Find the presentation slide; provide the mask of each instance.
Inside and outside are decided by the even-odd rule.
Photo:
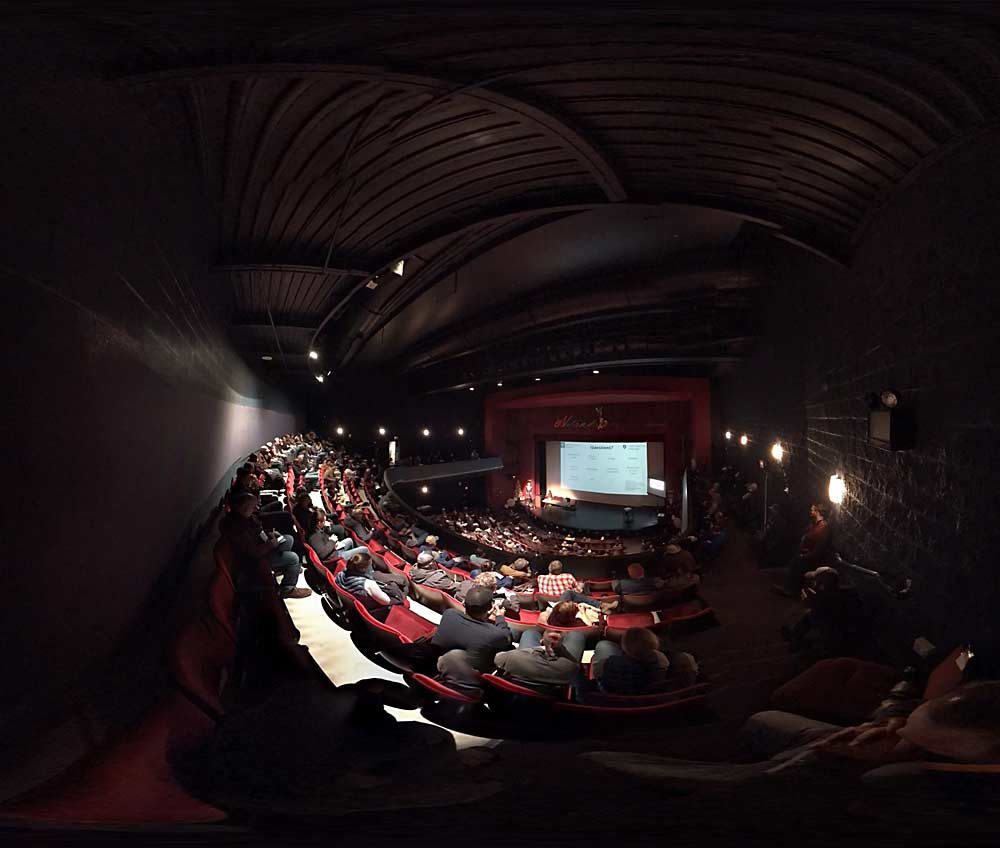
[[[664,477],[664,446],[662,442],[568,441],[546,441],[545,447],[546,490],[555,497],[620,506],[662,506],[666,492]]]
[[[561,482],[564,487],[574,490],[613,495],[645,495],[647,490],[647,447],[645,442],[611,443],[602,443],[564,441],[560,443]]]

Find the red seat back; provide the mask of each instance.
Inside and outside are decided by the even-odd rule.
[[[170,647],[168,654],[168,666],[175,681],[182,691],[214,718],[220,718],[225,711],[220,696],[236,655],[236,641],[213,616],[203,615],[190,620],[181,628]]]

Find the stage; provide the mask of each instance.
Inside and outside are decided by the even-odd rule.
[[[627,525],[624,519],[623,507],[577,501],[575,510],[568,510],[561,507],[544,505],[534,514],[537,519],[556,525],[577,530],[614,531],[642,530],[656,525],[658,512],[662,512],[662,507],[632,507],[632,523]]]

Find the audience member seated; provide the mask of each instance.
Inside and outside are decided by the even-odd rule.
[[[454,593],[460,583],[448,572],[436,565],[433,555],[429,552],[422,552],[417,556],[416,563],[409,568],[410,579],[415,583],[450,593]]]
[[[454,609],[445,610],[437,629],[430,641],[432,645],[442,652],[452,651],[458,649],[464,651],[466,662],[475,670],[483,673],[492,671],[494,657],[498,652],[511,648],[513,637],[503,615],[495,615],[493,591],[481,586],[475,586],[466,595],[464,613]]]
[[[593,605],[583,605],[567,600],[562,600],[550,609],[544,610],[539,615],[538,623],[548,625],[552,627],[584,627],[593,625],[599,620],[600,615]]]
[[[346,528],[354,532],[357,537],[363,541],[368,542],[371,538],[371,530],[363,523],[364,519],[363,513],[359,510],[355,510],[344,518],[343,522]]]
[[[740,731],[746,746],[764,761],[747,764],[693,762],[649,755],[602,752],[589,753],[584,756],[611,769],[655,780],[663,787],[673,785],[689,789],[702,785],[732,787],[765,779],[784,780],[794,786],[811,779],[833,790],[839,782],[865,775],[867,784],[903,778],[920,770],[916,762],[909,771],[904,764],[915,761],[942,760],[968,764],[1000,764],[1000,681],[984,681],[964,684],[945,695],[923,702],[905,718],[895,717],[846,728],[779,711],[767,711],[753,715]]]
[[[795,645],[802,646],[810,635],[815,634],[814,659],[842,656],[860,656],[866,649],[864,609],[854,588],[841,586],[840,575],[835,569],[824,566],[803,575],[806,586],[802,591],[802,599],[807,603],[808,609],[797,617],[793,624],[782,626],[782,634]]]
[[[605,613],[617,608],[619,604],[618,600],[608,601],[598,601],[583,592],[583,585],[579,583],[573,575],[563,571],[563,564],[558,560],[553,560],[548,567],[548,574],[538,576],[537,583],[539,592],[544,595],[556,595],[561,602],[571,602],[601,609]]]
[[[313,534],[308,537],[307,541],[322,561],[327,561],[337,556],[342,556],[346,559],[355,552],[367,551],[367,548],[356,548],[353,541],[347,534],[342,526],[330,524],[326,510],[316,509],[316,528]]]
[[[673,652],[670,658],[661,648],[661,644],[653,632],[644,628],[630,628],[622,635],[621,646],[609,640],[601,640],[595,647],[592,663],[593,678],[603,692],[624,695],[637,695],[650,694],[663,689],[670,683],[676,683],[676,688],[694,684],[698,673],[698,665],[690,654],[682,652]]]
[[[237,469],[235,475],[235,479],[227,494],[227,501],[231,508],[237,497],[242,494],[247,493],[257,495],[259,490],[254,481],[252,471],[245,465]]]
[[[560,596],[566,592],[583,593],[584,586],[570,572],[564,572],[562,561],[554,560],[548,564],[547,574],[540,574],[537,579],[538,592],[545,595]]]
[[[297,523],[302,530],[304,535],[307,539],[315,533],[318,522],[316,510],[312,503],[309,493],[303,489],[299,489],[296,493],[295,505],[292,510],[293,515]]]
[[[291,550],[295,541],[291,536],[265,532],[254,514],[259,500],[255,494],[244,491],[234,497],[232,508],[220,521],[220,532],[240,555],[251,561],[266,559],[274,573],[281,574],[280,593],[285,598],[304,598],[312,593],[309,589],[296,587],[301,568],[299,556]]]
[[[823,564],[824,560],[831,549],[831,530],[827,521],[828,508],[825,504],[815,503],[810,508],[810,525],[801,539],[798,553],[788,565],[784,584],[775,584],[775,590],[789,597],[799,598],[805,574]]]
[[[571,684],[579,684],[581,680],[581,662],[585,645],[583,633],[566,633],[533,629],[522,634],[518,649],[498,653],[494,658],[494,664],[501,674],[515,682],[546,694],[561,695],[565,686]]]
[[[340,587],[354,596],[369,610],[382,619],[388,614],[390,606],[404,604],[404,594],[396,583],[382,580],[383,575],[376,572],[372,566],[371,555],[359,553],[352,556],[347,562],[345,568],[337,573],[335,580]]]
[[[679,576],[688,577],[694,575],[697,569],[697,563],[692,553],[675,544],[668,544],[665,548],[661,567],[663,576],[669,579]]]
[[[635,562],[628,565],[627,569],[628,577],[612,582],[613,589],[621,594],[640,594],[656,592],[661,584],[653,578],[646,575],[644,567],[639,563]]]
[[[441,550],[438,546],[438,537],[433,535],[427,535],[423,544],[419,547],[421,552],[430,552],[434,557],[436,562],[448,568],[456,567],[462,562],[462,558],[453,558],[445,551]]]

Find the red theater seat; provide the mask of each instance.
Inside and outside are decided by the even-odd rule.
[[[408,682],[421,688],[431,694],[434,698],[462,704],[478,704],[483,700],[481,695],[474,696],[458,691],[431,677],[418,673],[407,675]]]
[[[887,697],[891,689],[899,680],[899,673],[891,667],[851,658],[835,658],[820,661],[776,690],[771,697],[771,707],[811,718],[847,725],[861,722]]]
[[[195,618],[182,627],[171,645],[168,655],[168,666],[175,681],[180,689],[215,718],[221,717],[224,712],[221,694],[228,673],[236,657],[236,642],[212,616],[203,615]]]
[[[224,812],[191,796],[175,778],[172,763],[190,754],[204,744],[214,729],[215,722],[183,695],[175,692],[169,694],[118,740],[47,783],[0,808],[0,821],[70,825],[169,825],[217,822],[227,817]]]

